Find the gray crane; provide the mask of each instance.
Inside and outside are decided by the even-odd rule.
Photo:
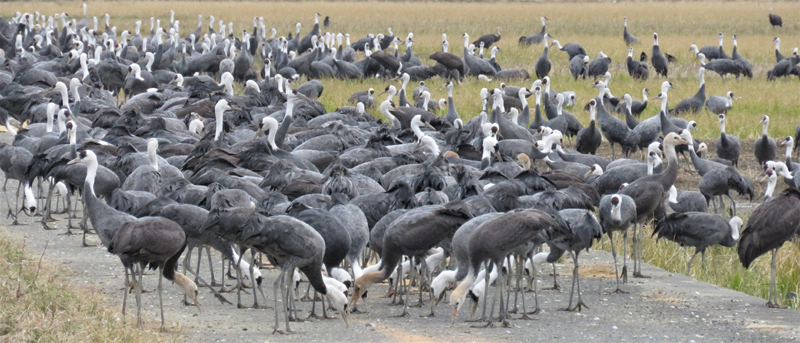
[[[680,101],[670,112],[670,115],[678,115],[688,113],[695,114],[699,113],[702,109],[706,101],[704,76],[705,72],[705,68],[701,67],[698,72],[700,84],[699,90],[691,97]]]
[[[735,100],[734,95],[732,91],[728,91],[725,96],[710,96],[706,99],[705,104],[706,109],[712,113],[717,114],[726,114],[732,108],[732,104]]]
[[[769,10],[769,14],[768,16],[770,24],[774,27],[779,26],[777,27],[782,27],[783,23],[782,19],[779,15],[773,14],[773,10],[771,7]]]
[[[622,269],[623,280],[627,280],[627,233],[630,226],[636,223],[637,213],[635,201],[630,196],[622,194],[608,194],[601,197],[598,213],[600,222],[603,228],[604,232],[608,235],[611,242],[612,254],[614,258],[616,282],[616,293],[625,293],[620,287],[619,278],[620,274],[617,265],[617,256],[613,242],[613,233],[622,231],[623,235],[623,271]]]
[[[759,123],[762,125],[762,133],[760,137],[755,140],[754,147],[754,153],[760,166],[763,165],[767,161],[775,160],[777,153],[777,147],[776,142],[768,136],[769,116],[763,115]]]
[[[488,295],[489,279],[490,275],[488,266],[496,265],[500,266],[508,254],[519,246],[523,245],[532,240],[543,231],[560,226],[559,221],[548,213],[537,209],[528,209],[517,211],[507,212],[482,224],[470,235],[468,245],[468,273],[464,279],[450,295],[450,304],[453,308],[451,324],[455,322],[457,312],[463,304],[469,288],[476,279],[481,263],[486,262],[487,267],[485,289],[484,295]],[[506,314],[501,304],[500,322],[508,326]],[[500,278],[497,289],[499,298],[502,299],[502,295],[504,280]],[[485,313],[488,296],[484,296],[484,318],[488,318],[491,325],[493,315],[486,317]],[[508,237],[516,237],[512,240],[506,239]]]
[[[623,17],[623,23],[624,27],[623,32],[623,38],[627,46],[630,46],[635,44],[639,44],[639,40],[634,36],[628,32],[627,19],[627,17]]]
[[[708,205],[704,196],[700,192],[687,190],[683,190],[679,192],[673,184],[668,193],[668,206],[674,211],[679,213],[694,212],[707,212]]]
[[[586,55],[586,51],[580,44],[571,42],[566,44],[563,47],[558,40],[553,40],[551,44],[557,46],[560,51],[567,52],[570,60],[579,55]]]
[[[735,216],[728,221],[716,214],[701,212],[688,212],[684,213],[672,213],[659,222],[654,229],[652,236],[658,235],[657,241],[663,238],[675,242],[684,247],[691,246],[695,248],[695,252],[687,264],[686,274],[689,275],[692,262],[698,253],[702,255],[702,269],[706,271],[705,258],[705,252],[708,247],[716,245],[727,247],[732,247],[736,245],[740,235],[739,231],[743,223],[741,217]]]
[[[598,57],[590,62],[588,66],[588,70],[587,75],[596,79],[599,77],[604,77],[608,71],[608,69],[612,61],[611,58],[606,55],[601,51],[598,52]]]
[[[550,38],[549,34],[545,33],[542,39],[544,47],[543,46],[543,51],[541,55],[537,61],[535,65],[535,70],[537,78],[541,79],[547,76],[551,69],[551,63],[549,59],[548,53],[549,49],[547,39]]]
[[[655,70],[657,75],[667,77],[668,75],[668,63],[667,59],[661,51],[658,42],[658,33],[653,33],[654,41],[652,50],[651,63]]]
[[[738,166],[738,162],[740,154],[741,148],[738,136],[725,133],[725,126],[726,116],[723,114],[719,114],[720,130],[720,137],[716,143],[716,150],[718,157],[731,161],[734,166]]]
[[[772,255],[770,285],[767,307],[774,308],[786,308],[778,303],[776,292],[775,276],[777,252],[784,243],[796,235],[798,222],[800,222],[800,191],[791,188],[783,191],[780,195],[772,197],[757,207],[751,215],[745,228],[741,235],[737,249],[740,262],[747,269],[755,259],[764,254],[771,251]]]

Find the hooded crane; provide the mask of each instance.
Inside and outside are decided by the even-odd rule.
[[[546,33],[546,21],[549,20],[545,17],[541,17],[542,28],[540,32],[529,36],[524,36],[520,37],[519,41],[519,45],[529,45],[538,44],[542,42]]]
[[[701,67],[698,72],[700,84],[699,90],[692,97],[684,99],[677,104],[674,109],[671,110],[669,114],[672,115],[678,115],[687,113],[696,114],[700,112],[704,106],[706,99],[705,89],[706,89],[704,80],[705,68]]]
[[[355,280],[355,287],[350,303],[354,307],[357,302],[372,285],[389,277],[403,256],[420,257],[438,244],[444,239],[450,236],[464,223],[472,217],[467,208],[466,204],[460,201],[455,201],[442,206],[436,206],[418,211],[409,211],[398,218],[387,228],[383,238],[383,253],[381,257],[381,265],[379,271],[366,273],[359,278]],[[407,315],[408,297],[407,291],[403,314]],[[402,271],[398,271],[398,275],[402,275]]]
[[[199,310],[197,285],[184,275],[175,271],[178,261],[186,246],[186,238],[183,229],[177,224],[169,219],[158,217],[145,217],[135,221],[127,222],[120,227],[108,248],[108,252],[119,256],[126,268],[135,271],[138,264],[139,277],[138,282],[134,282],[136,290],[137,312],[137,326],[141,327],[143,323],[141,316],[141,295],[143,286],[142,281],[143,270],[148,264],[151,269],[158,268],[160,273],[158,285],[159,303],[161,311],[161,329],[164,330],[164,318],[162,294],[162,279],[164,278],[177,284],[184,294],[192,299]],[[137,274],[133,274],[135,280]]]
[[[583,302],[581,298],[578,257],[580,252],[584,249],[589,250],[595,239],[600,240],[603,234],[603,229],[597,219],[592,212],[584,209],[565,209],[558,212],[559,214],[569,226],[569,231],[565,230],[553,230],[557,234],[549,235],[550,245],[552,249],[550,255],[561,254],[566,250],[570,255],[574,264],[572,285],[569,304],[565,310],[570,311],[581,311],[582,307],[589,308]],[[574,307],[572,307],[573,300],[573,296],[577,284],[578,299]],[[547,260],[551,260],[550,256]]]
[[[777,153],[777,146],[775,141],[768,136],[769,116],[763,114],[760,124],[762,124],[762,135],[754,142],[754,153],[760,166],[763,166],[766,161],[775,160]]]
[[[492,265],[501,265],[508,254],[517,247],[528,243],[545,230],[559,225],[557,220],[547,213],[537,209],[528,209],[509,212],[501,215],[480,225],[469,237],[468,248],[468,272],[465,278],[450,295],[450,304],[453,308],[451,320],[452,325],[455,321],[457,313],[464,301],[470,286],[475,282],[481,263],[487,262],[487,266]],[[497,284],[498,296],[501,299],[505,281],[501,279]],[[501,309],[500,320],[507,327],[506,313]],[[490,273],[486,272],[486,286],[488,291]],[[487,296],[484,296],[484,312],[486,308]]]
[[[123,302],[123,316],[126,304],[129,271],[133,276],[137,302],[137,325],[141,327],[141,297],[143,268],[149,264],[151,269],[160,268],[160,274],[158,287],[162,321],[162,330],[164,325],[163,312],[163,304],[161,300],[161,275],[179,285],[185,295],[191,298],[199,309],[196,284],[182,274],[175,272],[177,262],[186,245],[185,233],[178,224],[164,218],[147,217],[139,219],[115,210],[98,200],[94,193],[94,182],[98,166],[97,156],[90,150],[85,150],[77,157],[69,162],[69,164],[81,163],[87,167],[84,185],[84,199],[92,224],[108,251],[119,256],[126,270],[126,290]],[[139,279],[137,283],[135,270],[138,265]]]
[[[770,24],[774,27],[779,26],[777,27],[782,27],[783,21],[782,23],[782,18],[778,15],[773,14],[773,10],[771,7],[769,10],[769,14],[768,16]]]
[[[548,75],[551,69],[551,64],[548,53],[549,51],[548,42],[549,34],[545,33],[542,38],[543,44],[543,51],[541,55],[537,61],[535,65],[535,71],[538,79],[542,79]]]
[[[771,251],[772,255],[769,296],[766,306],[772,308],[786,308],[777,302],[775,277],[777,250],[787,241],[796,235],[800,216],[800,191],[791,188],[783,191],[780,195],[770,198],[756,208],[750,217],[746,227],[741,236],[737,250],[740,262],[747,269],[755,259],[764,254]]]
[[[654,43],[652,49],[651,63],[656,71],[657,75],[667,77],[668,75],[668,63],[667,59],[661,51],[658,42],[658,33],[653,34],[654,39]]]
[[[636,205],[634,201],[630,196],[622,194],[608,194],[601,197],[599,208],[599,219],[604,231],[608,234],[612,249],[612,255],[614,258],[615,268],[615,272],[617,287],[614,293],[626,293],[620,289],[619,278],[619,272],[617,266],[616,252],[613,242],[613,232],[618,231],[623,231],[623,267],[622,274],[625,281],[627,278],[627,233],[630,226],[636,223],[637,217]]]
[[[626,45],[629,46],[640,43],[639,42],[639,40],[628,32],[627,21],[627,17],[623,17],[623,22],[624,26],[623,33],[623,38],[625,42]]]
[[[705,260],[705,250],[709,247],[718,244],[725,247],[733,247],[739,239],[739,231],[743,223],[742,219],[736,216],[727,221],[722,217],[716,214],[700,212],[688,212],[686,213],[672,213],[659,222],[654,229],[652,236],[658,235],[657,242],[661,237],[677,243],[683,247],[692,246],[696,249],[694,254],[687,264],[686,274],[690,275],[691,263],[699,252],[702,258],[702,269],[706,271]]]
[[[278,332],[282,334],[292,332],[289,325],[289,310],[294,307],[294,301],[293,292],[287,292],[288,283],[292,283],[292,278],[286,279],[286,273],[292,274],[296,268],[302,271],[315,291],[326,296],[333,307],[341,312],[343,320],[347,326],[347,300],[344,294],[328,287],[324,280],[321,272],[325,247],[324,240],[316,230],[307,224],[295,218],[283,215],[267,217],[259,214],[254,214],[244,222],[242,230],[242,239],[245,244],[252,246],[269,256],[271,261],[280,266],[281,272],[273,285],[275,318],[273,333]],[[285,331],[280,330],[278,313],[279,307],[283,307],[286,327]],[[278,291],[280,287],[283,305],[278,304]]]
[[[720,137],[716,143],[716,151],[719,158],[731,161],[734,166],[738,166],[738,162],[741,148],[738,136],[725,133],[725,124],[726,118],[725,114],[719,114],[720,132]]]

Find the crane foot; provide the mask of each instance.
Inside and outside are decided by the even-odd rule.
[[[277,326],[273,328],[273,334],[278,333],[283,334],[281,335],[291,334],[294,332],[290,330],[283,331],[285,330],[280,330]]]
[[[52,228],[47,225],[43,220],[42,223],[41,221],[44,230],[49,230],[47,231],[53,230],[57,230],[57,228]]]
[[[766,305],[768,308],[783,309],[789,308],[787,306],[781,305],[780,304],[776,302],[774,303],[770,301],[771,302],[767,302]]]
[[[393,317],[400,318],[409,316],[408,312],[404,310],[400,315],[395,316]]]
[[[540,308],[536,308],[536,309],[530,312],[525,313],[525,314],[529,314],[533,315],[538,314],[542,311],[541,310]]]
[[[257,309],[270,309],[273,308],[267,305],[263,305],[255,304],[250,308]]]
[[[554,284],[553,287],[547,288],[543,288],[543,290],[561,290],[561,289],[560,285],[556,284]]]
[[[369,313],[365,311],[361,311],[356,308],[352,308],[354,309],[349,313],[354,314],[366,314]]]
[[[522,316],[517,319],[522,320],[534,320],[534,318],[530,317],[525,314],[522,315]]]
[[[483,325],[478,325],[470,326],[473,328],[493,328],[495,327],[493,323],[490,321]]]
[[[612,292],[608,293],[609,294],[628,294],[629,292],[621,290],[623,289],[618,288],[616,289]]]
[[[420,301],[421,302],[419,302],[415,304],[410,304],[409,307],[414,308],[420,308],[424,306],[424,303]]]
[[[579,300],[577,304],[574,307],[570,308],[562,309],[565,311],[575,312],[576,311],[581,312],[582,308],[584,308],[589,309],[589,308],[586,304],[581,301],[583,300]]]
[[[646,275],[644,275],[640,272],[634,272],[633,275],[636,278],[651,278],[650,276]]]

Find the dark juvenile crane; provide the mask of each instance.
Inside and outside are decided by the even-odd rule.
[[[739,241],[738,250],[739,261],[747,269],[755,259],[768,252],[772,252],[770,287],[768,301],[766,306],[772,308],[786,308],[777,302],[775,278],[776,260],[777,251],[782,245],[796,234],[800,220],[800,191],[791,188],[784,191],[779,195],[772,197],[757,207],[750,217]]]

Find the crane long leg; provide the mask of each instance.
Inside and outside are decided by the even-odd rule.
[[[577,261],[573,252],[571,251],[572,250],[568,251],[574,263],[572,282],[571,287],[572,285],[570,292],[570,297],[568,305],[564,310],[569,311],[573,310],[572,309],[572,303],[575,289],[575,285],[577,280],[578,269],[577,265]]]
[[[628,232],[627,227],[623,232],[623,268],[621,274],[622,280],[623,278],[623,283],[627,283],[627,237]]]
[[[45,223],[49,221],[56,221],[51,215],[51,200],[52,196],[56,183],[54,182],[50,182],[50,188],[49,186],[48,195],[45,204],[46,209],[45,214],[42,219],[42,224],[45,230],[54,230],[48,227]],[[9,205],[10,207],[10,202]]]
[[[532,260],[531,266],[532,272],[532,280],[534,295],[535,307],[536,308],[532,311],[525,314],[538,314],[541,310],[539,306],[538,297],[538,287],[537,283],[538,273],[538,269],[535,263],[534,264]]]
[[[617,261],[617,255],[615,250],[615,246],[613,240],[613,235],[610,231],[608,234],[611,246],[613,259],[614,259],[615,272],[616,282],[617,287],[614,293],[621,293],[623,292],[620,287],[619,276],[618,266]]]
[[[284,279],[287,270],[293,269],[290,262],[281,267],[281,272],[276,280],[273,285],[274,289],[273,289],[275,300],[275,324],[273,330],[273,334],[277,332],[282,334],[290,332],[289,325],[288,311],[286,305],[288,304],[286,296],[286,289]],[[278,298],[277,294],[279,287],[281,291],[281,298],[285,304],[282,307],[284,313],[287,331],[286,332],[279,330],[279,321],[278,312],[280,308],[278,305]]]
[[[124,266],[125,272],[125,282],[123,290],[124,291],[123,296],[123,306],[122,310],[123,320],[125,317],[126,310],[128,291],[129,293],[130,281],[129,272],[130,268],[128,266]],[[133,273],[132,269],[130,273]]]
[[[687,264],[687,268],[686,275],[690,275],[690,273],[691,265],[697,254],[697,252],[694,253],[691,258]]]
[[[11,212],[11,209],[9,205],[9,213],[13,216],[14,220],[12,224],[13,225],[19,225],[18,218],[18,214],[19,214],[18,210],[19,206],[19,195],[22,184],[22,182],[19,182],[15,197],[15,202],[14,207],[13,214]]]
[[[256,261],[255,256],[255,249],[251,249],[251,261],[250,265],[249,270],[251,285],[253,289],[254,303],[253,308],[260,308],[258,302],[258,298],[255,290],[257,286],[259,291],[266,302],[266,298],[263,293],[263,291],[260,286],[261,285],[256,285],[256,280],[254,276],[254,266]],[[202,253],[202,248],[201,251]],[[199,266],[198,269],[199,271]]]
[[[784,308],[777,302],[776,289],[776,258],[778,250],[777,248],[772,251],[771,269],[770,278],[770,284],[768,301],[766,305],[771,308]]]
[[[410,300],[409,300],[411,285],[411,280],[406,281],[399,273],[398,277],[401,281],[401,289],[403,289],[405,293],[405,300],[403,303],[403,310],[399,317],[404,317],[408,315],[408,312],[407,312]],[[410,273],[414,270],[413,261],[412,257],[409,269],[409,274],[411,278],[414,275]],[[400,297],[402,298],[402,294]]]
[[[243,306],[241,302],[241,293],[242,289],[244,286],[242,278],[243,277],[239,267],[238,267],[240,264],[243,256],[240,252],[238,261],[236,263],[236,269],[235,267],[237,278],[237,286],[235,286],[237,289],[237,308],[243,308]]]
[[[705,250],[701,251],[702,264],[702,268],[704,272],[706,271],[705,256]]]
[[[211,252],[211,248],[210,246],[206,246],[206,249],[208,260],[210,272],[211,280],[210,286],[217,286],[216,282],[213,268]],[[199,272],[199,267],[198,270]]]
[[[162,291],[163,267],[159,269],[159,275],[158,290],[159,300],[161,319],[161,326],[160,330],[163,331],[164,329],[164,317],[163,306]]]
[[[141,317],[141,299],[143,284],[142,282],[144,265],[139,264],[138,270],[139,274],[139,278],[138,282],[135,282],[136,295],[137,307],[137,327],[143,327],[143,321]]]
[[[489,270],[491,264],[488,261],[484,263],[484,269],[485,281],[483,297],[483,307],[481,321],[486,320],[491,324],[491,320],[492,312],[488,318],[486,317],[487,299],[489,293],[490,275],[490,268]],[[494,307],[494,302],[492,306],[492,311]]]
[[[8,211],[7,213],[7,217],[5,218],[14,217],[16,221],[16,218],[14,212],[11,207],[12,206],[10,200],[8,196],[8,194],[5,189],[5,184],[4,186],[4,196],[7,202]],[[6,177],[6,184],[8,179]]]
[[[499,305],[499,312],[500,318],[499,322],[501,323],[502,327],[509,327],[510,325],[507,319],[508,313],[507,314],[508,306],[504,303],[503,298],[503,292],[506,287],[507,279],[507,275],[503,274],[501,270],[498,270],[498,275],[496,287],[498,287],[498,293],[500,298]]]
[[[637,233],[638,227],[638,223],[635,223],[634,226],[632,233],[632,252],[633,272],[634,277],[637,273],[637,240],[638,238]]]
[[[524,268],[524,263],[527,258],[527,254],[520,257],[521,264],[519,264],[517,274],[518,272],[517,288],[518,288],[522,302],[522,315],[519,319],[533,319],[528,317],[526,308],[525,299],[525,292],[521,291],[521,280]],[[515,305],[516,307],[516,300]]]
[[[188,251],[184,260],[183,267],[183,274],[188,276],[187,272],[188,266],[191,262],[191,253],[194,248],[194,245],[190,244],[188,246]],[[184,305],[189,306],[190,304],[193,305],[193,303],[189,303],[187,297],[184,293],[183,301]],[[195,278],[194,282],[197,283],[197,276],[195,276]],[[199,261],[198,263],[198,271],[199,269]]]
[[[560,287],[557,281],[557,275],[556,266],[554,262],[552,263],[553,269],[553,274],[554,284],[552,289],[555,290],[559,290],[560,288]]]
[[[577,286],[578,304],[577,302],[576,307],[580,312],[582,307],[586,307],[588,310],[588,306],[585,305],[582,301],[581,295],[580,280],[579,267],[578,258],[579,252],[576,252],[575,254],[576,274],[575,272],[577,281],[576,282]]]

